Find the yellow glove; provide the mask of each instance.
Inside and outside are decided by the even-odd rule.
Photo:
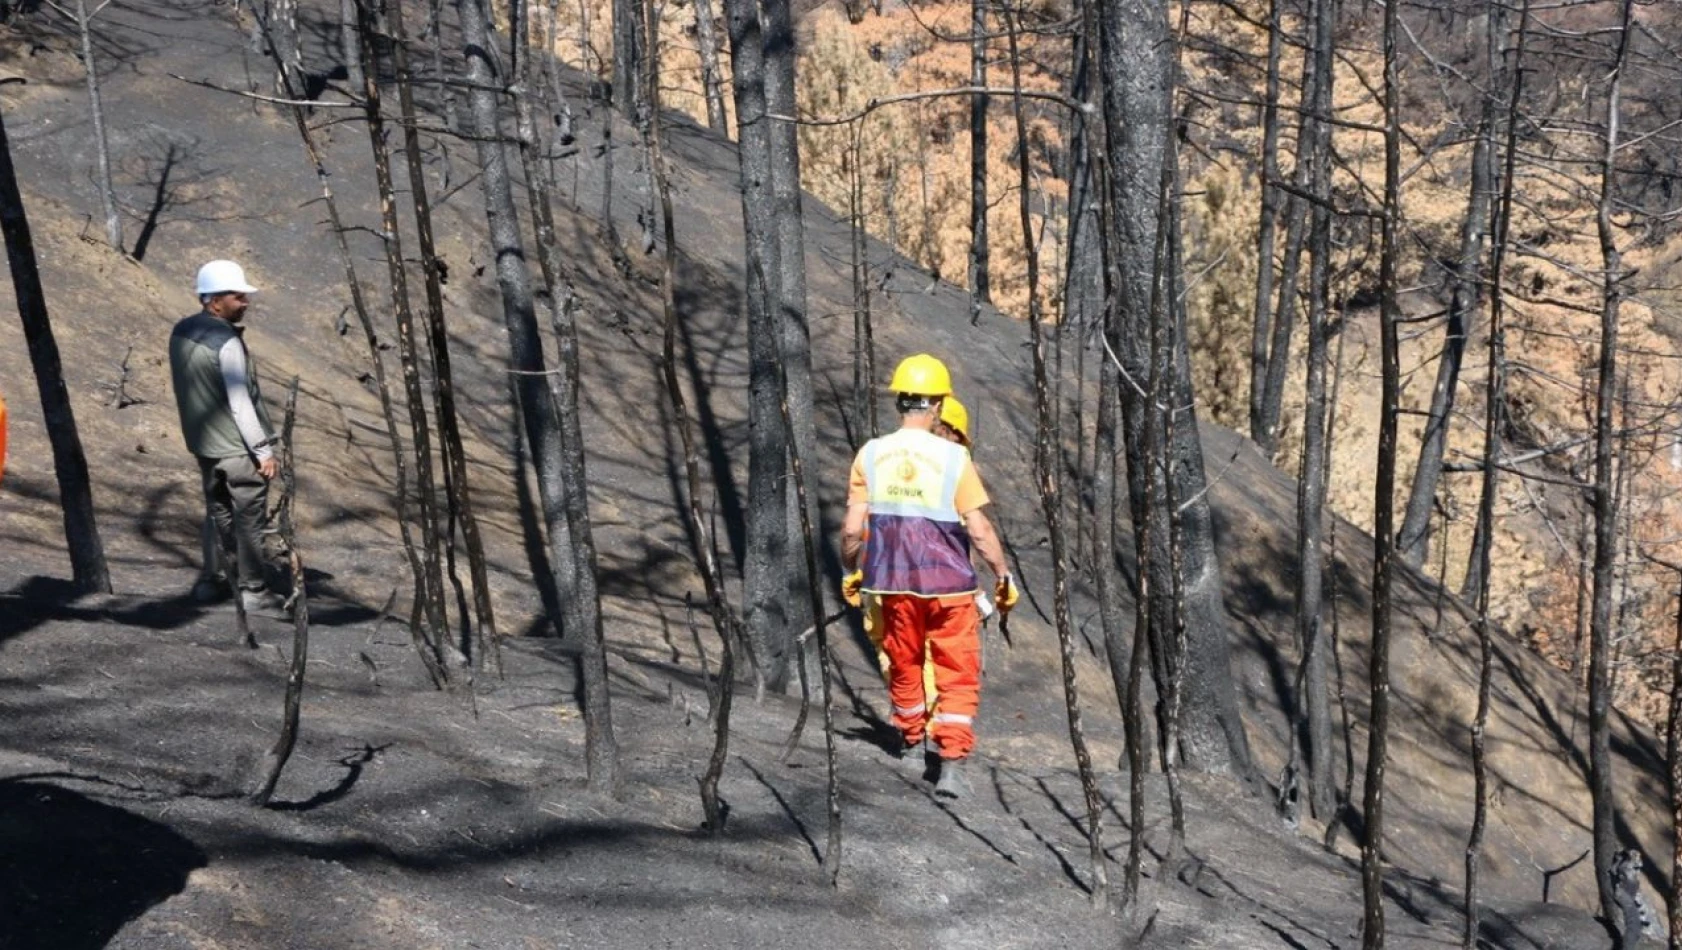
[[[1008,613],[1016,604],[1020,597],[1020,593],[1011,575],[1007,573],[997,579],[994,594],[995,605],[1001,614]]]
[[[841,592],[843,600],[850,606],[857,608],[862,607],[862,590],[864,579],[862,569],[858,569],[844,576],[841,585]]]

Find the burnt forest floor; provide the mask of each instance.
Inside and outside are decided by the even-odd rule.
[[[0,386],[11,408],[11,451],[0,495],[0,950],[321,948],[1082,947],[1348,948],[1359,945],[1360,887],[1353,827],[1322,851],[1320,821],[1286,829],[1272,808],[1291,708],[1294,484],[1232,432],[1203,426],[1235,681],[1258,768],[1250,780],[1186,775],[1190,863],[1165,877],[1166,807],[1161,776],[1147,777],[1145,884],[1134,915],[1096,910],[1052,617],[1052,570],[1032,474],[1034,415],[1026,327],[989,310],[972,326],[965,294],[870,241],[878,366],[923,349],[948,357],[978,430],[978,457],[1024,598],[1007,637],[990,627],[974,794],[956,805],[934,799],[922,765],[886,753],[884,689],[853,619],[833,627],[843,853],[838,887],[820,867],[827,834],[823,730],[817,714],[785,762],[797,698],[738,696],[721,792],[731,809],[723,834],[704,833],[697,782],[712,747],[705,676],[718,665],[716,637],[685,599],[699,596],[677,434],[660,388],[658,262],[633,245],[647,195],[632,129],[593,100],[580,76],[563,77],[586,146],[567,159],[559,225],[582,305],[582,397],[622,786],[617,797],[586,789],[574,658],[544,618],[546,564],[508,396],[506,343],[469,144],[427,137],[457,388],[502,640],[501,668],[452,693],[430,687],[405,629],[407,571],[392,515],[390,452],[358,332],[343,333],[344,279],[290,115],[216,89],[268,89],[270,65],[249,47],[249,10],[177,0],[118,0],[100,13],[97,51],[131,253],[119,256],[95,238],[87,97],[72,35],[43,7],[0,32],[0,94],[83,441],[116,594],[77,596],[70,590],[50,454],[10,293],[0,294]],[[301,736],[272,808],[246,804],[253,769],[279,728],[290,626],[258,618],[258,650],[239,645],[230,607],[194,605],[198,476],[179,443],[164,352],[170,325],[193,308],[190,276],[206,258],[239,257],[259,288],[247,337],[273,404],[298,376],[299,547],[310,570],[312,640]],[[1591,918],[1581,715],[1570,680],[1502,635],[1490,745],[1496,784],[1489,839],[1487,935],[1493,947],[1572,950],[1609,945]],[[1462,605],[1410,575],[1399,598],[1386,903],[1392,947],[1459,946],[1458,878],[1471,807],[1466,725],[1476,690],[1475,647]],[[680,357],[727,570],[739,573],[746,480],[746,342],[740,318],[741,210],[733,145],[674,118],[669,141],[679,246]],[[848,227],[812,200],[805,218],[820,457],[807,461],[824,518],[823,566],[834,573],[833,534],[858,425],[850,410],[852,323]],[[1079,544],[1073,545],[1072,603],[1081,704],[1103,795],[1108,877],[1118,888],[1129,840],[1121,722]],[[1337,762],[1364,760],[1370,540],[1344,523],[1335,528],[1341,683],[1354,728],[1338,734]],[[369,296],[385,299],[365,130],[326,108],[313,114]],[[1663,786],[1654,736],[1622,722],[1615,737],[1625,845],[1646,851],[1651,895],[1665,886]],[[335,99],[335,3],[301,3],[306,62]]]

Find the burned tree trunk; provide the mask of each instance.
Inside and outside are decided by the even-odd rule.
[[[531,460],[538,473],[546,533],[558,585],[567,585],[575,572],[575,553],[562,499],[557,411],[543,377],[547,371],[535,313],[535,305],[498,116],[495,85],[503,81],[491,56],[484,0],[457,0],[468,68],[468,80],[477,86],[470,93],[466,121],[474,135],[479,154],[489,236],[494,253],[495,272],[502,299],[504,320],[510,339],[510,366]]]
[[[433,89],[440,118],[446,128],[455,129],[460,128],[454,84],[448,82],[444,62],[445,45],[442,38],[445,0],[428,0],[428,9],[427,25],[422,35],[430,40],[431,50],[430,60],[433,72]],[[440,173],[440,188],[448,189],[450,180],[450,166],[446,160]]]
[[[640,0],[612,0],[611,19],[613,46],[612,102],[615,107],[626,116],[634,116],[637,103],[646,99],[646,91],[637,88],[642,81],[644,57],[651,53],[643,48],[644,24],[644,6]]]
[[[111,581],[97,526],[88,466],[80,440],[41,281],[32,236],[13,165],[3,115],[0,115],[0,218],[18,309],[41,403],[57,480],[73,577],[76,588],[86,592],[111,592]]]
[[[1401,251],[1400,86],[1397,63],[1399,32],[1398,3],[1385,6],[1383,24],[1384,153],[1385,159],[1380,268],[1381,401],[1374,508],[1374,550],[1371,605],[1370,710],[1364,796],[1364,832],[1361,845],[1363,904],[1362,947],[1366,950],[1383,950],[1386,935],[1383,899],[1383,815],[1390,690],[1389,656],[1391,643],[1395,576],[1394,493],[1396,468],[1400,373],[1398,328],[1401,317],[1397,268]]]
[[[707,598],[710,617],[720,641],[721,654],[717,687],[711,712],[715,738],[707,766],[698,779],[706,832],[717,835],[724,832],[730,809],[717,790],[728,755],[731,715],[735,690],[736,645],[742,638],[738,619],[728,604],[723,572],[716,556],[713,535],[702,507],[703,484],[700,472],[700,451],[677,370],[678,307],[676,300],[676,234],[668,177],[663,154],[660,114],[656,97],[648,127],[650,164],[660,205],[664,241],[661,282],[663,340],[661,365],[666,397],[670,400],[682,448],[687,501],[685,512]]]
[[[991,303],[989,275],[987,158],[988,154],[987,93],[973,93],[969,102],[970,156],[970,223],[971,237],[967,273],[969,287],[972,325],[978,321],[983,306]],[[985,89],[987,82],[987,0],[971,0],[970,83],[974,89]]]
[[[1615,407],[1618,372],[1619,321],[1625,275],[1614,217],[1615,166],[1620,132],[1623,69],[1627,60],[1634,0],[1621,0],[1621,27],[1607,83],[1604,145],[1600,160],[1600,190],[1597,211],[1597,228],[1602,261],[1600,328],[1595,411],[1595,458],[1593,492],[1594,547],[1589,639],[1589,752],[1593,858],[1602,914],[1609,922],[1623,919],[1612,874],[1617,848],[1610,731],[1612,673],[1613,606],[1618,539],[1616,530],[1619,505],[1614,478],[1615,456]]]
[[[1101,363],[1094,455],[1094,502],[1100,518],[1095,565],[1107,659],[1124,722],[1125,766],[1129,774],[1129,844],[1120,903],[1125,908],[1136,908],[1143,875],[1145,811],[1145,777],[1156,734],[1144,710],[1155,705],[1143,672],[1148,663],[1151,614],[1150,521],[1135,521],[1133,535],[1136,560],[1131,638],[1125,635],[1121,599],[1123,582],[1120,522],[1124,508],[1118,471],[1122,460],[1122,386],[1137,386],[1135,377],[1124,378],[1116,353],[1122,349],[1122,318],[1114,306],[1103,306],[1101,313],[1103,339],[1107,357]],[[1102,300],[1109,300],[1119,282],[1112,260],[1122,244],[1115,230],[1114,192],[1109,185],[1109,164],[1104,149],[1105,136],[1089,135],[1098,207],[1098,248]],[[1096,34],[1095,2],[1082,4],[1087,34]],[[1103,86],[1102,70],[1094,69],[1100,94]]]
[[[1285,0],[1270,0],[1269,25],[1262,119],[1263,132],[1260,161],[1260,210],[1257,237],[1257,281],[1253,307],[1252,326],[1249,422],[1251,439],[1263,445],[1270,427],[1264,412],[1264,381],[1267,373],[1274,274],[1275,235],[1279,211],[1278,162],[1280,63],[1283,44],[1282,9]]]
[[[1295,328],[1302,255],[1309,205],[1301,196],[1309,190],[1310,167],[1305,144],[1312,135],[1313,123],[1308,110],[1301,110],[1297,126],[1297,144],[1291,193],[1286,200],[1283,213],[1285,220],[1284,246],[1269,332],[1271,336],[1266,356],[1259,406],[1252,424],[1253,436],[1264,453],[1271,458],[1278,446],[1285,385],[1289,367],[1289,355]],[[1309,96],[1318,86],[1319,59],[1313,55],[1304,55],[1300,88],[1302,96]],[[1272,281],[1270,258],[1258,260],[1258,284],[1264,271]],[[1258,286],[1257,307],[1264,307],[1270,302],[1260,298]]]
[[[542,87],[536,98],[554,125],[550,140],[552,144],[544,158],[544,165],[551,182],[551,190],[559,196],[559,163],[564,158],[572,158],[573,181],[572,206],[577,209],[577,155],[579,151],[571,102],[562,87],[560,77],[561,66],[554,52],[560,44],[560,0],[548,0],[546,8],[546,28],[542,34],[545,53],[537,60]]]
[[[346,70],[346,83],[352,89],[361,89],[365,82],[360,53],[361,41],[358,36],[358,0],[340,0],[338,31],[339,48]]]
[[[865,179],[862,167],[861,123],[855,123],[851,133],[849,171],[849,218],[851,281],[853,312],[852,384],[853,424],[858,428],[849,446],[855,451],[864,442],[878,435],[877,401],[874,394],[875,372],[868,247],[865,223]]]
[[[547,294],[558,350],[555,369],[546,375],[550,397],[547,404],[556,433],[551,449],[559,458],[548,488],[542,490],[561,506],[573,546],[571,574],[557,585],[565,630],[579,644],[588,780],[594,789],[617,794],[619,783],[617,744],[612,727],[605,639],[597,578],[597,557],[588,502],[588,476],[579,405],[578,339],[572,282],[564,272],[553,217],[551,185],[540,157],[542,146],[529,100],[531,47],[529,8],[526,0],[517,0],[511,6],[511,54],[517,65],[512,91],[519,132],[520,150],[536,231],[540,268]]]
[[[331,177],[307,120],[305,106],[294,104],[289,109],[321,191],[321,199],[327,212],[327,223],[334,240],[352,302],[351,308],[356,315],[369,353],[375,386],[392,455],[395,514],[401,541],[416,587],[416,598],[423,573],[420,555],[415,546],[408,511],[408,485],[407,464],[379,344],[346,237],[346,230],[331,185]],[[412,613],[409,625],[412,641],[433,685],[441,687],[446,683],[446,671],[438,666],[433,650],[424,636],[416,614]],[[298,90],[286,85],[283,90],[285,97],[297,101]],[[278,48],[269,43],[271,57],[279,57]],[[264,21],[258,27],[267,29]]]
[[[1046,354],[1039,289],[1038,259],[1033,228],[1029,147],[1022,93],[1022,82],[1017,34],[1018,24],[1014,12],[1006,12],[1012,71],[1012,115],[1015,126],[1019,200],[1018,209],[1027,269],[1028,315],[1034,371],[1036,417],[1035,466],[1042,512],[1046,519],[1053,570],[1053,612],[1059,648],[1068,731],[1083,791],[1091,880],[1091,898],[1094,906],[1104,906],[1109,900],[1108,867],[1102,841],[1103,800],[1083,729],[1075,665],[1074,629],[1070,617],[1067,562],[1060,474],[1062,470]]]
[[[1146,518],[1153,519],[1151,569],[1159,575],[1149,580],[1152,627],[1173,630],[1174,590],[1169,577],[1167,509],[1162,497],[1148,495],[1144,432],[1148,414],[1162,411],[1144,395],[1139,383],[1148,376],[1148,342],[1163,152],[1170,147],[1168,136],[1173,50],[1164,0],[1120,0],[1102,5],[1100,33],[1106,127],[1115,233],[1121,239],[1113,255],[1119,277],[1116,299],[1121,315],[1119,358],[1126,378],[1121,393],[1128,459],[1129,493],[1136,531]],[[1248,774],[1251,760],[1230,666],[1226,618],[1196,415],[1188,411],[1167,451],[1179,495],[1184,500],[1183,559],[1186,619],[1192,638],[1184,661],[1185,719],[1180,751],[1191,768]],[[1194,400],[1183,332],[1176,352],[1170,355],[1176,390],[1188,405]]]
[[[490,55],[489,13],[482,0],[457,0],[471,84],[469,121],[477,142],[489,234],[495,256],[497,278],[510,345],[510,360],[531,460],[535,465],[552,572],[562,606],[562,616],[555,618],[564,635],[577,638],[585,651],[595,650],[587,641],[601,636],[599,606],[595,600],[594,551],[585,535],[588,524],[574,525],[574,506],[585,504],[581,444],[568,444],[563,415],[576,417],[577,407],[558,406],[549,385],[524,247],[497,112],[496,89],[507,82]],[[619,778],[610,729],[593,733],[587,720],[589,780],[593,788],[616,790]],[[570,392],[576,397],[576,364],[560,366]],[[586,695],[586,713],[590,716],[591,699]],[[568,352],[563,338],[563,364]]]
[[[841,875],[841,780],[836,763],[836,726],[830,688],[832,664],[827,620],[822,609],[822,576],[817,565],[817,499],[807,497],[805,461],[817,455],[817,434],[812,419],[811,332],[806,313],[806,228],[801,206],[801,156],[796,125],[776,120],[769,127],[770,173],[775,219],[775,239],[781,250],[775,259],[774,304],[773,312],[777,323],[777,406],[784,431],[789,477],[786,500],[796,512],[796,526],[807,563],[803,578],[787,567],[787,596],[795,606],[792,627],[800,627],[800,610],[809,610],[817,645],[817,674],[824,727],[824,811],[829,820],[823,866],[832,886],[838,886]],[[796,114],[794,95],[794,18],[788,0],[761,0],[760,25],[764,34],[765,109],[780,116]],[[806,659],[799,655],[802,682],[806,677]]]
[[[787,434],[790,465],[794,453],[809,461],[818,457],[814,410],[816,402],[811,373],[811,348],[806,279],[805,235],[797,125],[791,122],[773,119],[768,126],[776,254],[774,274],[767,272],[774,289],[774,307],[777,336],[776,360],[781,379],[778,392],[786,393]],[[795,87],[796,39],[790,0],[761,0],[760,12],[764,44],[765,96],[767,113],[776,116],[793,116],[797,111]],[[793,565],[795,541],[791,539],[783,594],[789,605],[785,636],[821,621],[821,617],[806,617],[807,583]],[[814,499],[803,514],[789,519],[786,531],[798,538],[801,518],[820,523]],[[785,505],[799,504],[789,483]],[[771,676],[771,686],[779,686],[778,676]]]
[[[1672,681],[1669,698],[1666,735],[1666,771],[1673,849],[1670,889],[1666,896],[1668,915],[1668,950],[1682,950],[1682,587],[1679,587],[1676,623],[1671,662]],[[1678,577],[1682,582],[1682,567],[1677,567]]]
[[[1116,227],[1115,198],[1103,124],[1082,131],[1087,150],[1088,186],[1093,206],[1091,280],[1097,292],[1092,301],[1105,357],[1100,360],[1098,404],[1094,436],[1092,490],[1096,516],[1094,569],[1111,679],[1124,722],[1125,750],[1121,766],[1129,772],[1129,829],[1144,828],[1145,779],[1157,733],[1143,710],[1154,707],[1154,691],[1143,673],[1148,661],[1151,577],[1148,521],[1134,523],[1135,578],[1132,590],[1135,608],[1130,634],[1122,600],[1125,583],[1123,542],[1120,524],[1125,509],[1119,473],[1123,458],[1122,388],[1138,388],[1137,377],[1125,376],[1117,354],[1123,349],[1124,320],[1116,307],[1106,305],[1120,284],[1115,258],[1123,244]],[[1102,100],[1106,77],[1099,59],[1097,2],[1081,4],[1084,36],[1083,59],[1077,70],[1085,71],[1095,95]],[[1142,882],[1144,836],[1131,833],[1120,901],[1124,907],[1133,904]]]
[[[815,538],[816,530],[810,513],[815,509],[808,502],[803,463],[785,378],[781,392],[782,417],[788,433],[790,457],[790,472],[805,558],[808,602],[812,614],[818,655],[817,671],[820,683],[819,700],[821,705],[825,746],[827,834],[823,865],[832,887],[838,886],[842,854],[842,827],[841,790],[837,759],[837,747],[831,688],[833,664],[827,631],[829,619],[824,616]],[[804,681],[804,662],[802,658],[802,677]]]
[[[1167,515],[1167,579],[1172,606],[1169,631],[1153,627],[1152,649],[1163,658],[1158,665],[1164,674],[1159,685],[1163,771],[1170,809],[1170,836],[1163,860],[1163,874],[1178,878],[1185,855],[1186,825],[1179,756],[1189,635],[1186,614],[1184,571],[1184,521],[1180,507],[1179,481],[1174,476],[1169,447],[1174,444],[1176,421],[1181,406],[1176,374],[1168,362],[1176,351],[1178,330],[1183,323],[1178,210],[1178,158],[1171,147],[1164,152],[1150,337],[1148,397],[1153,407],[1152,418],[1161,428],[1153,443],[1146,443],[1152,480],[1156,479],[1160,461],[1161,492]],[[1156,490],[1147,490],[1147,497],[1156,497]]]
[[[1323,822],[1331,820],[1334,784],[1326,655],[1322,631],[1324,556],[1322,541],[1327,486],[1326,415],[1327,327],[1332,246],[1331,231],[1331,126],[1325,117],[1332,112],[1332,49],[1337,0],[1311,0],[1314,44],[1309,54],[1316,59],[1315,85],[1308,91],[1315,119],[1304,127],[1312,134],[1298,147],[1305,152],[1313,201],[1310,211],[1308,246],[1310,257],[1307,321],[1308,350],[1302,462],[1298,486],[1298,552],[1296,632],[1301,657],[1298,738],[1307,741],[1309,800],[1312,814]]]
[[[695,0],[695,14],[699,52],[702,68],[701,78],[709,128],[721,136],[728,136],[728,122],[722,93],[723,73],[719,55],[719,41],[717,35],[717,27],[711,0]]]
[[[778,228],[773,212],[775,201],[765,41],[757,5],[751,0],[724,0],[732,53],[745,245],[744,301],[749,341],[749,479],[744,584],[745,626],[757,683],[781,691],[788,683],[791,621],[787,609],[789,585],[788,512],[786,481],[788,453],[780,409],[778,358],[780,325],[776,276],[781,273]]]
[[[263,0],[260,4],[253,0],[251,8],[255,20],[251,37],[252,49],[261,52],[265,44],[275,69],[273,86],[277,94],[290,99],[298,98],[296,93],[303,88],[302,44],[297,21],[297,0]]]
[[[346,230],[331,185],[331,177],[307,120],[305,106],[294,104],[289,109],[321,191],[321,199],[327,211],[327,223],[334,240],[352,302],[351,308],[357,317],[369,355],[381,412],[392,454],[395,515],[402,544],[416,588],[417,602],[423,570],[419,553],[415,546],[408,511],[408,468],[379,344],[346,236]],[[439,666],[418,622],[418,615],[411,612],[409,628],[417,653],[435,686],[445,686],[447,672]],[[296,103],[300,91],[289,85],[283,87],[284,95]],[[269,43],[271,57],[279,57],[278,47]],[[258,26],[267,30],[266,20]]]
[[[1090,187],[1096,209],[1092,252],[1097,258],[1093,279],[1099,293],[1093,302],[1105,355],[1100,361],[1098,400],[1094,435],[1092,491],[1096,525],[1094,571],[1104,635],[1104,645],[1115,695],[1121,708],[1126,736],[1125,762],[1130,774],[1130,796],[1136,813],[1129,819],[1133,827],[1142,826],[1143,775],[1150,759],[1146,751],[1155,746],[1154,730],[1140,710],[1153,702],[1141,694],[1141,683],[1133,679],[1136,647],[1141,653],[1148,628],[1148,577],[1146,548],[1136,544],[1145,525],[1138,525],[1133,538],[1140,559],[1135,567],[1139,585],[1132,591],[1138,612],[1129,635],[1123,603],[1123,543],[1120,524],[1125,509],[1119,473],[1122,456],[1121,387],[1135,381],[1130,377],[1124,382],[1116,354],[1121,348],[1121,320],[1116,308],[1102,305],[1113,294],[1116,281],[1111,256],[1121,243],[1113,233],[1113,193],[1109,188],[1102,127],[1084,132],[1089,153]],[[1125,895],[1137,891],[1137,846],[1131,844]],[[1082,3],[1086,36],[1097,35],[1094,3]],[[1099,72],[1090,61],[1097,53],[1089,42],[1085,68],[1095,76]]]
[[[482,540],[473,506],[456,406],[452,364],[443,307],[441,263],[435,248],[430,204],[421,153],[401,0],[388,0],[388,21],[393,32],[392,50],[402,121],[406,164],[423,273],[427,311],[426,329],[432,366],[432,397],[444,464],[443,475],[450,517],[442,535],[451,579],[456,579],[454,534],[457,520],[466,546],[478,637],[475,660],[482,663],[486,646],[496,650],[497,637]],[[463,643],[463,650],[474,649]]]
[[[1416,567],[1424,561],[1428,545],[1428,527],[1441,478],[1450,418],[1456,405],[1458,380],[1465,350],[1481,305],[1484,280],[1481,266],[1496,189],[1493,139],[1500,108],[1499,94],[1492,83],[1499,67],[1491,51],[1487,64],[1491,81],[1484,91],[1471,161],[1471,190],[1461,229],[1444,342],[1420,450],[1397,544],[1400,555]],[[1489,31],[1495,30],[1498,24],[1490,23]]]
[[[265,754],[259,773],[261,777],[250,798],[253,804],[263,808],[269,804],[282,772],[294,749],[301,717],[301,701],[307,666],[309,631],[309,618],[305,571],[298,547],[295,526],[296,484],[295,454],[292,435],[295,418],[299,379],[295,375],[290,383],[282,428],[280,450],[281,498],[276,511],[276,523],[287,552],[290,569],[292,590],[290,598],[294,631],[293,649],[287,678],[282,727],[275,743]]]
[[[1096,483],[1099,470],[1110,466],[1110,460],[1088,462],[1088,452],[1097,452],[1094,427],[1088,424],[1088,407],[1084,395],[1088,358],[1098,353],[1092,344],[1102,338],[1104,283],[1093,142],[1099,135],[1087,111],[1071,111],[1066,181],[1069,196],[1066,206],[1065,247],[1060,332],[1074,335],[1076,354],[1074,414],[1077,437],[1075,468],[1076,489],[1070,499],[1075,515],[1074,560],[1094,571],[1103,570],[1103,501]],[[1095,37],[1084,30],[1075,37],[1068,93],[1071,100],[1090,106],[1093,85],[1092,48]],[[1101,368],[1108,360],[1099,360]]]
[[[1127,681],[1132,645],[1124,630],[1126,623],[1123,601],[1125,582],[1121,572],[1121,514],[1124,509],[1118,475],[1120,449],[1120,375],[1112,361],[1101,360],[1093,460],[1094,469],[1092,481],[1097,530],[1094,567],[1100,614],[1105,632],[1105,649],[1115,694],[1122,705],[1128,729],[1128,760],[1132,761],[1135,752],[1131,717],[1127,715]],[[1111,312],[1107,308],[1103,332],[1108,346],[1113,339]],[[1143,629],[1136,626],[1132,636],[1142,635]],[[1141,567],[1139,574],[1142,580],[1145,573]]]
[[[109,145],[105,127],[105,118],[92,39],[91,19],[104,7],[104,2],[91,14],[87,8],[87,0],[76,0],[75,13],[80,39],[81,53],[88,92],[97,163],[97,180],[105,222],[107,242],[112,248],[120,252],[124,251],[123,228],[112,177]]]
[[[449,627],[444,599],[436,492],[434,488],[430,430],[420,378],[420,369],[399,226],[381,98],[372,55],[372,42],[378,28],[369,0],[359,0],[358,7],[364,82],[364,108],[381,207],[381,237],[386,258],[399,355],[411,431],[421,543],[422,574],[417,583],[419,606],[428,626],[427,641],[447,681],[454,681],[454,670],[464,658],[449,646]]]
[[[1344,670],[1340,649],[1341,632],[1340,593],[1334,570],[1332,582],[1326,585],[1326,610],[1329,620],[1327,632],[1336,700],[1339,709],[1344,758],[1343,782],[1338,792],[1335,812],[1326,823],[1322,843],[1324,850],[1334,850],[1339,831],[1353,813],[1353,788],[1356,769],[1352,716],[1346,694]],[[1329,471],[1335,442],[1337,412],[1344,375],[1344,357],[1348,331],[1346,326],[1339,328],[1336,354],[1332,359],[1333,370],[1328,401],[1327,423],[1323,439],[1322,465]],[[1338,562],[1337,544],[1338,535],[1336,519],[1327,535],[1326,564],[1335,566]]]
[[[1478,703],[1471,731],[1474,781],[1474,815],[1466,846],[1463,949],[1474,950],[1479,934],[1479,891],[1483,838],[1487,822],[1489,782],[1485,734],[1490,710],[1493,646],[1490,625],[1490,547],[1486,531],[1493,525],[1505,400],[1505,328],[1503,271],[1511,216],[1517,126],[1516,111],[1522,89],[1522,62],[1530,12],[1530,0],[1524,0],[1516,49],[1510,71],[1504,62],[1506,11],[1500,4],[1490,6],[1486,54],[1490,67],[1490,95],[1496,95],[1512,76],[1505,144],[1505,168],[1501,178],[1502,193],[1493,206],[1491,262],[1490,321],[1488,330],[1484,454],[1478,517],[1479,535],[1474,541],[1472,559],[1475,576],[1476,625],[1480,651]]]

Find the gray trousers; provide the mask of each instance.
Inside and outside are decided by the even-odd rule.
[[[206,519],[200,535],[204,550],[204,576],[224,575],[224,552],[234,551],[239,587],[248,590],[260,590],[267,586],[261,536],[267,513],[268,482],[258,472],[254,461],[246,456],[218,459],[198,457],[206,506]]]

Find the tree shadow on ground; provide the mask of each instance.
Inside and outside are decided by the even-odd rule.
[[[780,808],[798,832],[817,863],[822,864],[823,852],[805,823],[800,817],[801,809],[748,760],[738,755],[737,759],[740,766],[751,774],[772,796]]]
[[[1603,925],[1582,911],[1558,904],[1528,902],[1522,903],[1503,903],[1484,907],[1480,917],[1477,947],[1481,950],[1548,950],[1555,947],[1569,947],[1589,950],[1612,947],[1612,942]]]
[[[190,622],[203,612],[186,594],[158,600],[145,600],[106,609],[77,605],[76,600],[83,596],[72,581],[36,575],[30,577],[14,590],[0,594],[0,601],[6,608],[0,611],[0,645],[46,622],[61,620],[93,620],[108,619],[121,624],[151,629],[172,629]]]
[[[170,828],[48,783],[0,779],[0,921],[5,921],[0,946],[12,950],[94,950],[104,947],[127,922],[184,889],[189,873],[208,864],[199,847]]]
[[[360,749],[339,758],[337,762],[346,769],[346,773],[331,787],[318,792],[303,800],[271,803],[268,807],[276,811],[306,812],[342,799],[347,795],[360,779],[365,765],[369,764],[381,753],[390,747],[390,742],[377,746],[366,744]]]
[[[232,623],[233,612],[226,602],[206,605],[194,601],[188,592],[160,598],[124,596],[118,602],[78,603],[85,596],[70,580],[33,575],[11,591],[0,592],[0,645],[48,622],[68,621],[106,623],[152,630],[179,629],[213,612],[224,612]],[[315,598],[321,598],[321,605],[312,609],[311,622],[322,627],[344,626],[365,622],[378,616],[378,612],[336,593],[331,585],[311,586]],[[322,572],[311,572],[323,579],[333,576]]]

